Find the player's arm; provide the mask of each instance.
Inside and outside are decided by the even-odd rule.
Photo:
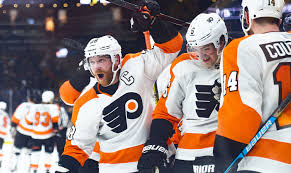
[[[16,127],[19,123],[22,115],[25,115],[26,113],[24,109],[24,105],[22,104],[20,104],[15,110],[12,116],[11,121],[11,125],[12,127]]]
[[[182,102],[184,98],[184,94],[178,81],[171,69],[171,77],[168,85],[161,97],[156,106],[153,114],[153,118],[151,126],[149,139],[146,143],[141,157],[138,163],[138,170],[151,170],[154,166],[163,167],[163,165],[166,161],[166,155],[168,148],[167,142],[169,138],[173,135],[174,131],[173,126],[175,128],[183,114],[182,111]],[[160,150],[156,150],[150,147],[154,145],[160,148]]]
[[[87,160],[89,156],[92,152],[96,141],[96,135],[98,132],[99,127],[99,123],[101,119],[101,113],[102,111],[98,109],[98,107],[95,102],[91,100],[82,106],[79,110],[78,117],[73,120],[73,125],[70,130],[63,153],[61,157],[58,165],[69,170],[72,172],[77,171],[79,167],[84,165],[85,161]]]
[[[83,64],[83,60],[82,60],[79,65],[73,73],[70,79],[64,82],[59,89],[60,96],[63,101],[68,105],[73,105],[75,101],[80,95],[84,88],[90,83],[90,79],[91,75],[89,71],[84,69]]]
[[[256,55],[253,48],[246,46],[245,42],[241,43],[244,38],[232,41],[224,50],[223,53],[222,64],[223,64],[221,76],[222,86],[222,94],[221,107],[218,114],[218,126],[216,138],[215,137],[214,154],[217,164],[216,166],[217,172],[224,172],[225,170],[235,158],[250,141],[253,136],[255,135],[259,128],[261,121],[261,111],[263,87],[257,87],[262,85],[262,81],[260,71],[258,68],[262,68],[257,60]]]

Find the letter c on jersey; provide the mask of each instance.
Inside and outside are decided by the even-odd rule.
[[[108,126],[112,128],[112,131],[116,133],[120,133],[127,129],[127,119],[134,119],[138,118],[141,114],[143,110],[143,107],[142,100],[139,94],[131,92],[129,92],[117,99],[109,105],[103,109],[103,117],[104,121],[106,121]]]

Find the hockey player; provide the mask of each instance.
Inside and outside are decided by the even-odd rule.
[[[9,126],[10,119],[8,113],[5,111],[7,107],[7,103],[3,101],[0,101],[0,168],[2,163],[3,157],[3,153],[2,149],[4,141],[7,136],[8,131],[9,133],[10,124]]]
[[[32,124],[33,133],[32,136],[32,151],[31,156],[30,173],[36,173],[38,168],[39,162],[42,146],[44,146],[45,150],[45,160],[44,160],[46,172],[48,173],[51,167],[51,154],[54,148],[54,142],[53,138],[55,134],[58,130],[58,124],[60,113],[60,108],[57,104],[52,104],[54,99],[54,93],[51,91],[44,91],[42,94],[42,103],[33,105],[29,113],[25,118],[28,124]]]
[[[141,154],[143,146],[146,140],[148,133],[152,110],[151,101],[151,94],[153,85],[158,75],[177,55],[182,45],[182,38],[180,34],[154,16],[159,12],[159,7],[157,3],[153,1],[144,1],[145,3],[141,11],[135,18],[140,31],[150,29],[151,34],[156,43],[153,49],[135,54],[128,54],[121,60],[121,48],[117,41],[111,36],[105,36],[93,39],[89,42],[85,49],[85,68],[89,70],[97,78],[98,82],[94,87],[83,95],[83,99],[81,100],[82,96],[75,101],[73,115],[77,114],[76,118],[72,120],[74,125],[68,138],[64,152],[59,163],[62,168],[57,170],[59,172],[76,172],[76,168],[83,164],[91,153],[95,144],[97,137],[100,145],[100,150],[99,173],[130,173],[137,172],[137,161]],[[76,83],[71,81],[64,85],[75,87],[75,96],[79,97],[77,92],[80,88],[80,81]]]
[[[154,111],[149,140],[145,144],[142,155],[138,163],[139,172],[146,173],[150,173],[153,168],[158,167],[161,171],[170,172],[170,170],[166,171],[165,165],[167,165],[166,154],[168,150],[167,140],[173,135],[173,127],[176,127],[181,120],[183,122],[179,128],[181,133],[175,158],[173,173],[182,173],[214,172],[214,164],[213,149],[215,133],[217,126],[217,113],[219,106],[218,99],[220,95],[219,71],[218,67],[221,53],[228,40],[228,33],[224,21],[215,13],[206,14],[202,13],[195,17],[191,23],[186,34],[187,46],[187,52],[181,55],[172,62],[170,69],[170,80]]]
[[[14,142],[12,151],[11,162],[9,167],[11,172],[16,172],[17,168],[20,164],[19,160],[21,152],[21,150],[22,150],[26,151],[24,153],[26,157],[29,160],[27,161],[30,165],[31,149],[31,142],[32,128],[25,120],[25,116],[29,113],[32,106],[33,105],[39,100],[38,97],[41,97],[36,94],[36,93],[32,92],[31,91],[27,97],[27,102],[24,102],[19,105],[16,109],[12,116],[11,121],[11,133],[13,138],[14,136]],[[29,164],[25,168],[29,169]]]
[[[222,95],[221,106],[218,115],[218,126],[214,149],[214,155],[217,162],[217,172],[224,172],[230,164],[247,145],[255,135],[260,127],[269,117],[279,104],[291,91],[290,82],[291,68],[291,48],[290,46],[291,34],[286,32],[280,32],[279,28],[284,4],[284,0],[242,0],[242,28],[247,36],[234,40],[224,49],[221,64]],[[278,119],[254,146],[250,152],[239,162],[237,170],[240,173],[289,173],[291,169],[291,112],[291,105],[289,105]]]
[[[60,160],[61,154],[62,154],[64,150],[64,146],[66,141],[66,134],[69,123],[69,116],[66,110],[62,105],[61,107],[61,103],[60,103],[56,105],[58,105],[60,109],[60,117],[58,123],[59,130],[58,131],[55,135],[54,138],[58,154]]]

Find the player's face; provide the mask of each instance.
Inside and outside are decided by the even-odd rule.
[[[113,76],[112,67],[112,63],[111,59],[109,55],[104,55],[100,56],[96,56],[89,58],[89,63],[91,71],[98,81],[98,83],[102,86],[106,86],[110,84],[112,80]]]
[[[212,67],[216,62],[218,57],[217,52],[217,50],[212,43],[206,45],[197,47],[194,46],[188,49],[188,53],[195,52],[198,59],[199,60],[208,68]]]

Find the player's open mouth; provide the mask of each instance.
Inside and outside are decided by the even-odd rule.
[[[201,59],[205,62],[209,61],[211,59],[208,57],[206,58]]]
[[[99,79],[103,79],[104,75],[105,74],[97,74],[97,75]]]

